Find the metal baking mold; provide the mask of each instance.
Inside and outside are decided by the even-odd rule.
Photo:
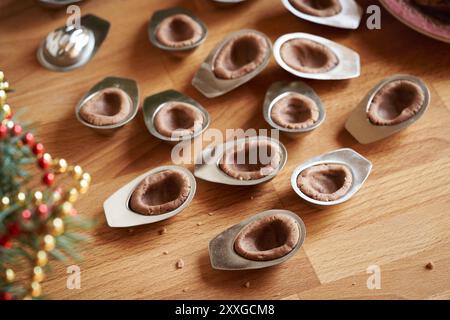
[[[350,115],[345,125],[346,130],[360,143],[367,144],[383,139],[398,132],[408,127],[421,118],[428,108],[431,102],[431,94],[427,85],[420,79],[411,75],[401,74],[397,74],[387,78],[378,83],[365,97],[354,110]],[[425,96],[424,104],[414,116],[405,121],[395,125],[388,125],[382,126],[371,123],[367,116],[368,110],[373,99],[380,89],[390,82],[395,81],[396,80],[407,80],[416,83],[422,89]]]
[[[262,212],[255,215],[229,228],[210,241],[209,246],[209,252],[211,264],[214,269],[223,270],[244,270],[259,269],[274,266],[282,263],[293,257],[302,246],[306,237],[306,229],[304,223],[300,217],[290,211],[286,210],[275,209]],[[295,219],[298,225],[300,236],[299,234],[299,239],[294,249],[286,255],[277,259],[266,261],[256,261],[247,259],[237,254],[234,248],[235,241],[238,235],[244,227],[253,222],[260,219],[275,214],[283,214]]]
[[[192,85],[204,95],[209,98],[217,97],[227,93],[249,81],[263,71],[269,63],[271,56],[272,44],[269,38],[264,34],[258,31],[250,29],[244,29],[230,34],[223,40],[212,50],[195,75],[192,81]],[[213,71],[213,66],[216,57],[223,47],[231,40],[236,37],[250,32],[257,34],[265,38],[268,45],[267,55],[264,60],[255,70],[241,77],[234,79],[221,79],[216,77]]]
[[[266,122],[272,127],[287,134],[296,136],[303,133],[309,132],[319,127],[324,121],[326,117],[326,110],[320,98],[312,88],[303,82],[298,81],[296,82],[290,82],[280,81],[272,84],[267,91],[263,107],[263,115]],[[271,115],[272,108],[278,101],[291,93],[298,93],[306,96],[312,99],[317,104],[319,111],[319,118],[317,122],[307,128],[293,129],[282,127],[273,121]]]
[[[93,87],[81,98],[76,107],[75,112],[77,119],[84,125],[91,128],[103,133],[107,133],[112,132],[116,129],[125,125],[134,119],[139,109],[139,90],[136,81],[130,79],[115,77],[107,77],[98,83]],[[132,103],[132,109],[128,117],[122,122],[110,125],[100,126],[92,124],[84,120],[79,114],[81,109],[85,103],[91,99],[100,91],[108,88],[117,88],[122,90],[127,94],[130,99]]]
[[[299,18],[305,20],[315,23],[329,26],[347,29],[356,29],[359,27],[362,17],[363,13],[363,9],[353,0],[344,0],[340,1],[340,3],[342,8],[341,12],[333,16],[325,17],[320,17],[307,14],[302,12],[297,9],[291,4],[289,0],[281,0],[286,9]]]
[[[344,46],[325,38],[306,33],[289,33],[291,34],[286,34],[277,39],[274,45],[273,50],[274,56],[278,64],[284,69],[290,73],[298,77],[310,79],[325,80],[339,80],[360,77],[360,57],[358,53]],[[319,43],[329,48],[336,56],[339,62],[333,69],[320,73],[307,73],[299,71],[289,66],[281,57],[281,48],[284,43],[294,39],[305,39]]]
[[[57,29],[46,37],[41,43],[37,51],[37,58],[40,64],[51,71],[64,72],[79,68],[87,64],[93,58],[105,39],[109,31],[110,26],[109,22],[94,15],[86,15],[80,18],[81,28],[77,28],[73,26],[64,26]],[[70,57],[67,50],[74,50],[75,48],[80,52],[74,57]],[[47,48],[47,40],[53,42],[51,48],[56,52],[50,53]],[[65,43],[66,39],[70,44]]]
[[[111,227],[131,227],[141,225],[154,223],[171,218],[178,214],[189,206],[193,199],[196,191],[196,180],[190,171],[184,167],[176,166],[162,166],[151,170],[139,176],[121,188],[108,198],[103,204],[104,210],[108,225]],[[148,216],[136,213],[129,208],[129,202],[132,194],[141,181],[148,176],[166,170],[173,170],[184,173],[188,176],[191,188],[188,197],[182,205],[176,209],[170,212],[164,214]]]
[[[199,103],[195,100],[175,90],[168,90],[148,97],[144,101],[143,111],[144,116],[144,120],[148,130],[152,135],[161,140],[172,143],[184,141],[193,139],[200,135],[209,127],[210,121],[210,116],[207,110]],[[186,103],[198,109],[202,114],[204,119],[202,129],[196,132],[192,135],[177,137],[168,137],[161,134],[157,131],[154,124],[155,116],[164,105],[169,102],[173,102],[174,101]]]
[[[171,8],[158,11],[155,12],[150,19],[148,27],[148,34],[150,42],[156,47],[162,50],[175,53],[188,52],[196,48],[202,44],[206,40],[208,33],[208,29],[206,25],[200,18],[195,15],[189,10],[179,7]],[[165,18],[172,16],[178,14],[184,14],[188,16],[198,23],[202,29],[202,35],[201,39],[192,45],[179,48],[177,48],[166,46],[158,41],[156,37],[156,32],[159,25]]]
[[[204,149],[200,155],[201,158],[196,160],[194,175],[198,178],[208,181],[227,185],[242,186],[250,186],[264,183],[274,178],[284,167],[287,161],[287,151],[284,145],[278,140],[264,136],[253,136],[230,141],[229,141],[219,145],[210,145]],[[280,165],[279,165],[278,169],[271,174],[259,179],[253,180],[239,180],[228,175],[220,169],[219,164],[225,151],[233,147],[237,144],[244,143],[247,141],[257,141],[260,140],[267,140],[276,144],[280,147],[281,155]]]
[[[291,185],[294,191],[305,201],[311,204],[322,207],[326,207],[340,204],[350,199],[362,186],[368,177],[372,169],[372,163],[355,151],[349,148],[343,148],[313,158],[303,163],[296,168],[294,170],[291,176]],[[342,164],[347,166],[351,170],[353,178],[352,184],[348,192],[342,197],[334,201],[319,201],[308,196],[301,191],[297,184],[297,179],[301,172],[308,168],[320,164]]]

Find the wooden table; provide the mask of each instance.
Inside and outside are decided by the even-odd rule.
[[[81,5],[82,13],[93,13],[111,20],[112,26],[109,36],[95,58],[85,67],[69,73],[53,73],[41,67],[35,59],[36,48],[49,31],[65,23],[65,10],[45,10],[31,0],[5,0],[0,6],[0,65],[17,91],[9,99],[13,108],[25,112],[23,118],[35,123],[38,136],[52,154],[80,164],[92,174],[94,181],[90,192],[78,204],[79,213],[100,219],[99,225],[91,232],[94,242],[83,247],[81,290],[66,290],[66,267],[60,264],[42,285],[52,299],[66,299],[255,298],[259,299],[378,298],[409,299],[450,298],[450,57],[448,45],[425,37],[405,27],[383,10],[381,30],[371,31],[363,24],[358,31],[338,30],[301,21],[286,11],[279,0],[259,0],[228,7],[220,7],[207,0],[181,1],[172,0],[162,1],[127,0],[89,1]],[[171,147],[153,138],[146,129],[141,111],[134,121],[110,137],[99,135],[80,124],[74,116],[74,108],[79,98],[92,86],[104,77],[114,75],[134,78],[139,82],[142,97],[173,88],[189,95],[204,105],[212,115],[212,128],[268,128],[261,113],[265,91],[273,81],[297,79],[279,68],[273,59],[267,69],[249,83],[220,98],[206,99],[189,84],[196,70],[213,46],[228,33],[242,28],[255,28],[267,34],[273,41],[282,34],[299,31],[313,33],[337,41],[358,51],[362,61],[362,77],[347,81],[307,81],[320,95],[328,111],[327,120],[317,131],[294,140],[281,137],[289,152],[289,160],[284,170],[271,182],[255,187],[231,187],[198,181],[198,191],[192,205],[180,215],[165,222],[128,229],[113,229],[107,226],[102,207],[103,201],[117,189],[138,175],[157,166],[170,164]],[[302,250],[285,264],[259,271],[225,272],[212,270],[207,249],[209,240],[226,228],[260,211],[274,208],[293,210],[304,220],[307,228],[307,238]],[[397,135],[370,145],[359,145],[344,128],[346,118],[365,93],[381,79],[395,73],[409,73],[424,78],[432,91],[432,106],[423,119]],[[294,167],[311,157],[342,147],[353,148],[371,160],[374,166],[373,172],[360,192],[346,204],[324,210],[315,209],[302,202],[291,189],[289,178]],[[155,10],[181,4],[194,11],[208,24],[210,33],[206,42],[194,53],[184,59],[173,58],[149,44],[146,31],[148,19]],[[369,275],[365,272],[371,264],[381,267],[381,290],[368,290],[366,283]],[[180,257],[185,261],[186,267],[178,271],[174,265]],[[424,266],[432,260],[436,268],[428,271]],[[377,1],[360,1],[365,7]],[[161,236],[158,231],[167,227],[168,233]],[[249,281],[250,289],[242,285]]]

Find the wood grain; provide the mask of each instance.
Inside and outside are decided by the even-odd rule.
[[[356,31],[338,30],[301,21],[286,11],[280,1],[270,0],[251,1],[230,7],[217,6],[208,0],[180,1],[154,1],[132,0],[87,1],[81,5],[82,13],[94,13],[113,22],[110,34],[98,54],[86,67],[65,74],[49,72],[37,64],[35,53],[41,38],[65,21],[64,11],[43,9],[31,0],[5,0],[0,5],[0,64],[16,90],[9,100],[14,109],[24,111],[24,117],[34,123],[38,135],[52,154],[79,163],[93,175],[94,182],[90,192],[78,203],[79,213],[98,218],[100,223],[91,233],[94,241],[83,248],[82,289],[67,290],[65,266],[59,265],[42,286],[51,299],[113,299],[222,298],[293,299],[348,298],[357,299],[404,298],[437,299],[450,298],[450,89],[450,63],[449,46],[419,35],[382,11],[382,30],[371,31],[362,26]],[[297,80],[277,66],[273,60],[264,72],[247,84],[222,97],[210,100],[205,98],[190,85],[193,74],[211,49],[228,33],[245,27],[258,29],[274,40],[282,34],[299,31],[312,33],[337,41],[358,51],[362,60],[361,78],[348,81],[306,81],[321,97],[328,111],[327,120],[319,129],[298,139],[281,138],[290,152],[286,168],[268,184],[249,188],[235,188],[198,181],[198,191],[191,207],[170,221],[129,229],[111,229],[106,224],[102,208],[103,201],[118,188],[136,176],[159,165],[170,164],[171,147],[158,141],[147,132],[140,112],[134,121],[110,137],[99,135],[84,127],[75,119],[74,108],[79,98],[92,86],[106,76],[122,76],[137,79],[143,97],[171,88],[182,91],[202,103],[211,114],[213,128],[268,128],[261,111],[265,90],[276,80]],[[226,228],[258,212],[274,208],[293,210],[305,221],[308,233],[304,248],[287,263],[267,270],[234,272],[213,271],[210,266],[207,248],[209,240]],[[409,73],[423,78],[432,90],[432,106],[422,120],[406,130],[385,140],[366,146],[358,144],[343,128],[348,115],[368,90],[383,78],[395,73]],[[324,210],[313,208],[300,201],[290,187],[289,178],[294,167],[311,157],[342,147],[352,147],[374,163],[374,171],[360,192],[346,204]],[[207,41],[191,55],[183,59],[173,58],[151,46],[147,38],[146,28],[148,19],[155,10],[180,4],[192,10],[206,22],[210,31]],[[367,266],[377,264],[382,270],[382,289],[367,290]],[[181,257],[187,264],[182,270],[176,270],[175,263]],[[436,268],[427,271],[424,265],[432,260]],[[159,235],[158,230],[167,227],[168,234]],[[364,7],[377,1],[359,1]],[[251,288],[243,286],[248,280]]]

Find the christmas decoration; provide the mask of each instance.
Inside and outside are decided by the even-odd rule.
[[[45,153],[44,145],[36,141],[35,136],[15,121],[11,107],[6,103],[9,84],[4,78],[4,74],[0,70],[0,300],[27,299],[42,298],[43,288],[42,283],[45,279],[45,274],[49,272],[49,264],[52,259],[65,260],[69,257],[78,258],[74,246],[88,238],[77,231],[91,227],[92,221],[80,218],[73,206],[79,195],[87,192],[92,177],[77,165],[69,165],[65,159],[54,159],[49,153]],[[24,260],[30,262],[31,269],[23,267]],[[19,281],[16,275],[22,272],[26,275]],[[30,174],[33,169],[41,174]]]

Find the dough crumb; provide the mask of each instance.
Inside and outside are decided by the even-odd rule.
[[[204,225],[203,224],[202,222],[198,222],[197,225],[198,226]]]
[[[250,281],[247,281],[244,285],[245,288],[250,288]]]
[[[434,263],[431,261],[427,263],[425,267],[426,269],[430,270],[434,269]]]
[[[215,214],[211,212],[208,213],[209,216],[213,216]]]
[[[177,269],[181,269],[184,268],[185,264],[183,260],[184,259],[179,259],[176,263],[176,267]]]
[[[352,286],[356,286],[356,283],[352,283]]]
[[[167,233],[167,228],[163,227],[165,228],[163,228],[159,230],[159,234],[162,235]]]
[[[254,198],[254,196],[251,196],[250,199],[253,200]]]
[[[190,289],[188,288],[184,288],[183,287],[182,292],[186,292]]]
[[[165,255],[168,255],[170,253],[167,251],[163,251],[164,256]]]
[[[130,228],[131,229],[128,229],[129,234],[130,233],[133,233],[134,231],[134,230]]]

